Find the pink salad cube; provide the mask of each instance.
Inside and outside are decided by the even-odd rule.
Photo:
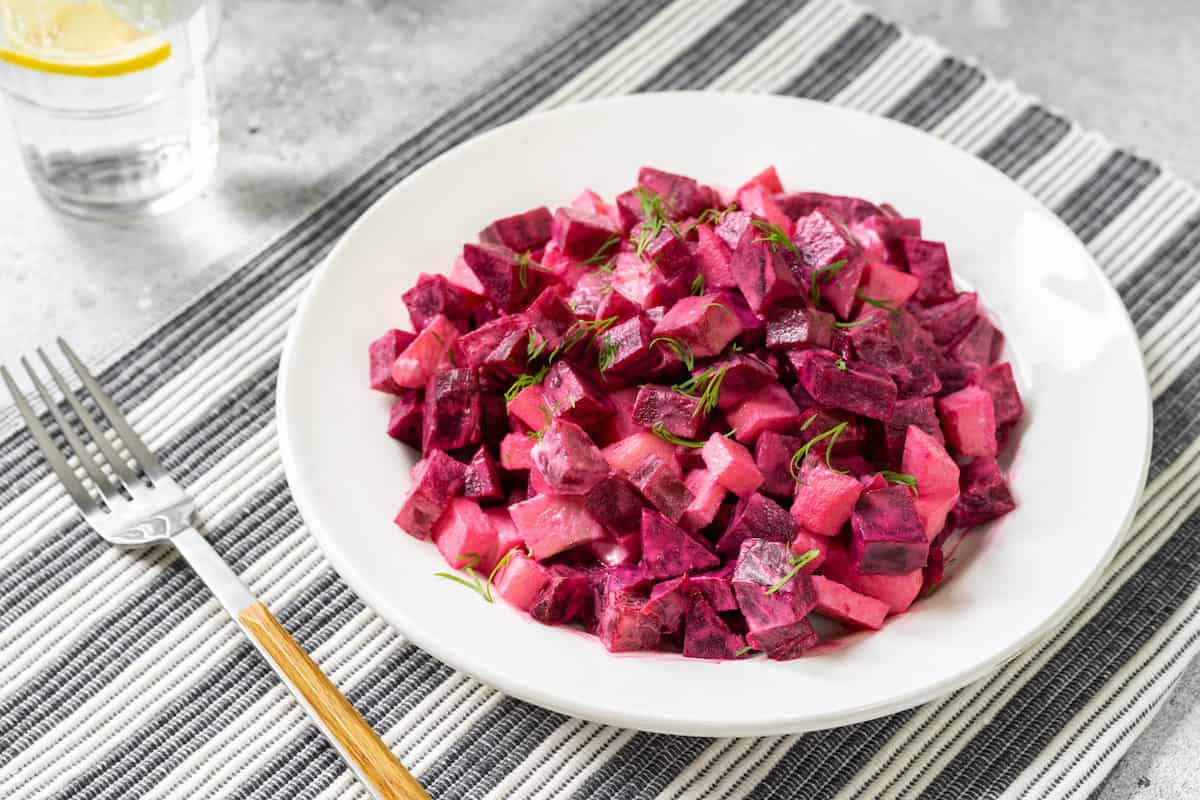
[[[764,481],[764,477],[757,467],[751,453],[742,445],[721,434],[713,433],[700,451],[707,469],[720,484],[740,497],[745,497],[755,492]]]
[[[573,497],[543,494],[511,506],[509,510],[515,525],[535,558],[542,560],[579,544],[600,539],[605,536],[604,529],[587,511],[581,499]]]
[[[993,402],[987,391],[980,387],[972,385],[939,399],[936,404],[949,447],[960,455],[970,457],[994,457],[997,453],[996,427]]]

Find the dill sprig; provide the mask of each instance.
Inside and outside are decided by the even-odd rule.
[[[530,328],[529,333],[529,339],[527,347],[527,358],[532,361],[538,358],[544,351],[548,343],[546,339],[540,335],[539,331],[535,328]]]
[[[815,410],[812,415],[807,418],[800,428],[801,433],[804,431],[813,424],[819,415]]]
[[[723,220],[725,216],[737,209],[737,203],[732,203],[724,209],[711,208],[705,209],[696,219],[696,224],[718,224]]]
[[[814,548],[796,557],[792,561],[792,569],[782,578],[768,589],[764,590],[764,594],[769,595],[777,592],[790,581],[808,564],[820,555],[820,551]]]
[[[505,399],[507,403],[511,403],[521,391],[527,387],[540,384],[548,371],[549,365],[543,367],[534,373],[523,373],[517,377],[504,394]]]
[[[849,329],[864,325],[874,320],[876,315],[870,314],[856,320],[848,322],[836,321],[833,322],[833,326],[840,329]]]
[[[663,422],[659,421],[654,423],[651,427],[651,432],[660,438],[669,443],[676,445],[695,449],[702,448],[706,442],[682,438],[667,430]]]
[[[532,440],[540,442],[544,436],[553,419],[552,415],[552,411],[545,406],[539,405],[539,410],[542,414],[545,421],[543,427],[537,430],[531,430],[526,435]]]
[[[699,414],[709,415],[717,406],[720,389],[729,366],[725,365],[720,367],[710,366],[700,373],[672,387],[677,392],[699,400],[692,416]]]
[[[874,307],[885,311],[891,314],[899,314],[899,310],[897,307],[885,300],[869,297],[864,295],[859,292],[856,297],[866,303]]]
[[[518,280],[522,288],[527,288],[528,284],[528,271],[532,260],[530,250],[523,253],[515,255],[515,260],[518,270]]]
[[[560,343],[551,353],[549,359],[552,363],[560,355],[570,350],[576,345],[588,338],[603,335],[619,318],[615,315],[603,319],[593,320],[575,320],[567,330]]]
[[[780,226],[765,220],[752,220],[750,224],[764,235],[754,239],[755,243],[765,242],[769,244],[773,251],[778,252],[781,246],[800,257],[800,251],[797,246]]]
[[[670,349],[683,361],[684,365],[689,372],[694,369],[694,357],[690,347],[685,341],[672,337],[657,337],[650,340],[649,347],[653,347],[655,344],[660,342],[664,344]]]
[[[692,281],[690,285],[690,291],[692,295],[699,296],[703,295],[705,293],[706,283],[704,275],[702,273],[698,273]]]
[[[918,496],[917,478],[912,474],[897,472],[890,470],[883,470],[879,473],[887,482],[906,486],[910,488],[915,498]]]
[[[443,349],[449,361],[453,367],[457,368],[457,359],[452,349],[447,344],[443,337],[440,336],[436,331],[430,330],[431,334]]]
[[[664,200],[659,194],[645,187],[640,186],[633,190],[639,201],[642,218],[641,225],[637,236],[634,241],[635,251],[639,257],[643,256],[645,250],[661,233],[665,229],[669,230],[677,237],[681,236],[681,232],[671,217]]]
[[[481,560],[480,555],[472,553],[460,554],[457,559],[466,559],[467,563],[461,568],[471,580],[468,580],[451,573],[441,572],[433,573],[437,577],[442,577],[464,586],[479,594],[487,603],[494,603],[494,597],[492,591],[495,577],[502,568],[506,566],[519,551],[520,546],[514,546],[499,560],[489,573],[486,580],[482,580],[479,574],[475,570]],[[533,552],[527,551],[530,557]]]
[[[619,234],[613,234],[606,239],[599,247],[592,256],[582,262],[583,265],[590,266],[599,266],[603,265],[609,260],[608,251],[610,250],[620,242],[621,238]]]
[[[830,460],[830,455],[837,439],[846,428],[849,423],[843,422],[821,433],[803,445],[794,453],[789,466],[789,471],[794,480],[800,482],[799,470],[804,460],[814,445],[823,440],[828,439],[825,454],[825,460],[828,467],[838,472],[845,473],[847,470],[839,470],[833,467]]]
[[[613,366],[620,348],[620,343],[614,339],[609,334],[605,334],[601,345],[599,349],[598,360],[599,370],[603,378],[607,370]]]
[[[835,368],[841,371],[848,371],[848,366],[846,360],[840,357],[835,360],[834,364]]]
[[[734,658],[739,658],[753,650],[753,646],[747,645],[737,650],[733,655]]]
[[[813,308],[819,307],[820,295],[820,284],[830,282],[840,270],[848,264],[848,259],[843,258],[817,269],[813,271],[810,277],[811,297]]]

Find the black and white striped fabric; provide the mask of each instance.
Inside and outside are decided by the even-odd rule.
[[[494,86],[467,100],[405,141],[169,323],[106,366],[102,378],[176,475],[194,492],[211,541],[297,636],[437,798],[1027,798],[1087,796],[1154,714],[1200,641],[1200,460],[1200,301],[1200,197],[1190,187],[924,39],[841,0],[683,0],[667,5],[616,1]],[[883,114],[924,129],[997,166],[1059,214],[1085,242],[1118,288],[1141,336],[1154,398],[1155,430],[1150,481],[1132,529],[1093,597],[1057,630],[988,678],[919,708],[860,725],[794,736],[715,740],[638,733],[574,720],[508,698],[422,653],[382,622],[335,575],[306,531],[290,498],[277,453],[273,398],[280,348],[290,316],[310,272],[359,212],[423,162],[475,134],[533,110],[620,93],[684,88],[789,93]],[[164,548],[131,555],[110,547],[79,522],[27,436],[8,413],[0,446],[0,797],[325,798],[366,797],[197,579]]]

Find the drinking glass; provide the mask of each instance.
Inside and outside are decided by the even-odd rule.
[[[205,66],[217,40],[220,14],[219,0],[0,0],[0,77],[21,154],[37,188],[53,205],[71,214],[92,218],[119,218],[142,213],[159,213],[176,207],[203,190],[215,163],[218,141],[212,93]]]

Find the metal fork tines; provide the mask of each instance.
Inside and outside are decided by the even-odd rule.
[[[27,426],[57,478],[88,521],[105,538],[117,544],[142,544],[169,535],[172,521],[186,525],[193,507],[190,498],[165,472],[160,463],[130,425],[111,397],[105,392],[67,343],[60,338],[57,344],[82,383],[83,393],[100,412],[100,423],[42,349],[36,350],[60,396],[56,398],[27,358],[20,361],[67,446],[62,448],[19,388],[6,367],[0,367],[2,377]],[[71,462],[72,454],[87,478],[81,479]],[[125,453],[109,437],[104,429],[112,430]]]

